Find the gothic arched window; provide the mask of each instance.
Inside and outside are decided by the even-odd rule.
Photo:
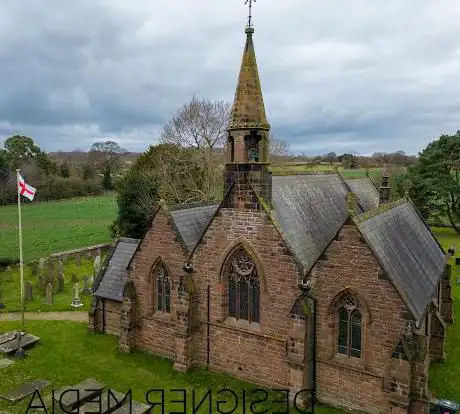
[[[167,270],[163,264],[159,263],[155,269],[155,275],[156,293],[155,298],[156,306],[156,310],[159,312],[170,313],[170,281]]]
[[[234,252],[229,261],[228,280],[228,315],[235,318],[258,323],[260,322],[260,286],[255,264],[243,248],[240,248]]]
[[[338,324],[339,328],[338,333],[338,352],[345,355],[360,358],[362,350],[362,316],[356,305],[355,301],[347,297],[338,311]]]

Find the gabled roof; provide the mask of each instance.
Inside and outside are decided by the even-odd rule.
[[[123,301],[123,287],[127,277],[127,267],[133,256],[140,242],[138,239],[124,238],[120,238],[116,246],[102,275],[99,283],[94,294],[95,296],[116,301]]]
[[[359,178],[347,179],[345,180],[352,192],[354,192],[357,196],[361,205],[365,211],[371,210],[377,208],[379,204],[380,195],[378,190],[370,179],[371,178],[365,177],[367,178]]]
[[[444,270],[446,259],[444,253],[438,243],[413,206],[408,200],[404,199],[387,206],[382,206],[382,211],[371,212],[355,218],[358,228],[380,262],[389,278],[415,319],[420,322],[424,314],[427,305],[433,296],[440,278]]]
[[[313,266],[348,218],[346,195],[350,192],[338,173],[332,174],[314,174],[283,176],[273,176],[272,183],[272,190],[273,216],[281,230],[284,238],[289,247],[303,267],[304,272],[308,272]],[[357,215],[364,212],[358,207]]]
[[[201,205],[184,205],[169,207],[170,215],[174,223],[175,229],[179,234],[178,235],[182,240],[188,253],[192,252],[196,245],[199,241],[206,227],[216,212],[220,204],[218,203],[211,203],[213,204]]]

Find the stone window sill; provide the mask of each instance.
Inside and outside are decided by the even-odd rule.
[[[246,320],[237,319],[232,317],[227,317],[224,322],[226,325],[237,328],[237,329],[255,332],[261,332],[261,328],[259,323],[249,322]]]

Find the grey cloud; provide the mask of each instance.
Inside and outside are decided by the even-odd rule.
[[[0,139],[18,131],[31,136],[46,150],[88,148],[95,139],[113,138],[129,149],[142,151],[157,139],[161,126],[191,94],[232,101],[243,47],[246,10],[242,4],[204,0],[178,0],[159,4],[145,0],[81,0],[75,3],[56,0],[2,0],[0,8]],[[460,121],[460,88],[458,80],[460,66],[459,29],[460,4],[447,0],[429,2],[389,0],[378,5],[360,0],[320,2],[309,0],[285,0],[281,2],[257,2],[254,7],[255,43],[266,107],[273,132],[289,142],[293,151],[311,153],[353,151],[364,153],[402,149],[415,154],[439,134],[455,132]]]

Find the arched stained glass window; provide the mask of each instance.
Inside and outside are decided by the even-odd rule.
[[[159,312],[170,313],[170,291],[171,289],[169,276],[167,271],[165,267],[161,262],[155,267],[156,285],[156,310]]]
[[[232,255],[229,261],[227,280],[228,280],[228,315],[235,318],[258,323],[260,322],[260,288],[259,279],[256,271],[256,267],[253,261],[243,248],[238,248]]]
[[[362,316],[360,312],[356,307],[354,301],[350,299],[346,299],[344,305],[338,309],[338,352],[345,355],[360,358],[362,350]]]

